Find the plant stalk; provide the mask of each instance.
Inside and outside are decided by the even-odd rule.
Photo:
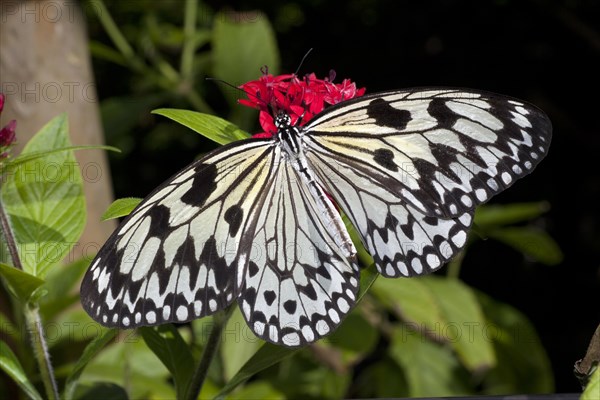
[[[196,23],[198,4],[198,0],[186,0],[185,6],[184,35],[184,39],[180,65],[181,77],[183,81],[187,81],[190,86],[192,86],[193,66],[193,58],[196,48],[195,43]]]
[[[185,396],[185,400],[196,400],[200,393],[202,387],[205,380],[210,366],[218,350],[222,332],[230,317],[234,307],[234,305],[230,305],[227,309],[214,314],[213,319],[213,326],[208,339],[205,345],[197,367],[193,375]]]
[[[33,306],[26,305],[24,313],[28,331],[30,335],[33,351],[40,370],[41,377],[46,391],[47,398],[50,400],[59,400],[59,394],[53,369],[51,362],[47,344],[41,319],[37,305]]]
[[[10,256],[12,260],[14,267],[23,271],[23,267],[19,257],[16,242],[6,213],[3,204],[1,197],[0,199],[0,225],[2,229],[2,232],[6,242]]]

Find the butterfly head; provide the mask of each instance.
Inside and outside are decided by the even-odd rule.
[[[278,130],[289,127],[291,124],[291,120],[290,116],[286,113],[282,111],[280,111],[275,118],[275,122],[274,120],[275,125]]]

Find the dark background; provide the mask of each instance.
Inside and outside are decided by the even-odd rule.
[[[462,86],[498,92],[532,102],[547,112],[553,122],[554,136],[549,155],[534,173],[491,201],[498,203],[548,200],[552,209],[536,222],[556,239],[565,255],[564,262],[553,267],[536,264],[510,249],[493,241],[481,242],[472,247],[465,260],[461,276],[467,283],[524,312],[534,324],[551,359],[558,392],[575,392],[581,390],[572,372],[574,362],[583,357],[589,341],[600,319],[600,231],[599,227],[600,177],[598,164],[600,147],[599,95],[600,87],[600,1],[563,1],[524,0],[484,1],[393,1],[353,0],[344,2],[308,0],[292,2],[228,2],[226,6],[236,10],[260,9],[267,14],[276,31],[282,62],[282,72],[294,72],[308,48],[315,48],[301,68],[300,74],[314,72],[320,77],[327,76],[331,68],[337,72],[337,79],[350,78],[371,92],[417,86]],[[215,145],[193,134],[174,134],[160,145],[145,133],[158,122],[142,108],[139,126],[129,132],[130,148],[125,157],[111,156],[117,197],[144,196],[166,178]],[[123,67],[94,59],[101,100],[127,94]],[[100,27],[91,20],[90,35],[93,40],[107,42]],[[172,13],[182,14],[183,2],[173,1]],[[214,10],[223,9],[223,3],[213,0],[206,3]],[[106,131],[109,144],[117,143],[114,132]]]

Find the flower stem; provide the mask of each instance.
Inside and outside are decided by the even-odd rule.
[[[23,271],[23,267],[19,257],[16,242],[6,213],[1,198],[0,199],[0,225],[2,229],[3,235],[5,239],[14,267]]]
[[[198,397],[209,369],[211,363],[217,353],[221,337],[222,332],[235,306],[231,305],[226,309],[214,314],[213,319],[213,326],[208,339],[204,347],[200,360],[192,378],[185,397],[185,400],[196,400]]]
[[[27,325],[27,330],[30,335],[33,351],[40,370],[41,376],[46,392],[48,400],[59,400],[58,388],[55,380],[53,368],[51,363],[45,336],[39,312],[37,305],[33,306],[25,305],[25,318]]]
[[[139,72],[144,70],[145,68],[143,61],[137,57],[133,49],[111,16],[106,6],[102,0],[95,0],[91,3],[90,1],[91,9],[95,11],[98,18],[107,33],[117,48],[133,68]]]
[[[186,0],[185,5],[184,35],[184,39],[180,65],[181,79],[190,82],[193,74],[193,58],[196,48],[195,43],[196,21],[197,16],[198,0]]]

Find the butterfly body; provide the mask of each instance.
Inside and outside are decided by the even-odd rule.
[[[366,249],[373,255],[378,271],[386,277],[413,276],[437,270],[465,246],[475,207],[506,188],[533,169],[548,150],[552,128],[546,115],[534,106],[503,96],[467,89],[425,88],[372,94],[332,106],[302,126],[292,125],[287,114],[276,115],[277,134],[268,139],[250,139],[225,146],[191,165],[160,186],[137,207],[110,238],[94,260],[82,284],[82,305],[94,319],[106,325],[127,328],[171,322],[183,322],[214,313],[237,300],[249,327],[262,339],[289,346],[302,346],[330,333],[350,310],[357,299],[359,273],[354,246],[338,212],[338,206],[354,225]]]

